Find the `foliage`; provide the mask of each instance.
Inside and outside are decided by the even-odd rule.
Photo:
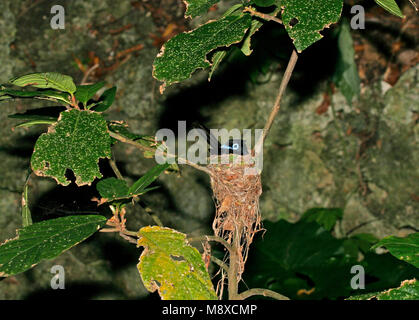
[[[185,234],[176,231],[172,229],[153,226],[155,227],[144,227],[138,233],[138,246],[143,246],[145,249],[141,255],[138,269],[146,287],[150,292],[158,291],[162,299],[175,300],[216,300],[217,298],[212,284],[201,257],[198,251],[187,243]]]

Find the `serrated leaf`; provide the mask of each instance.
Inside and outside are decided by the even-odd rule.
[[[0,97],[4,97],[0,100],[5,100],[15,98],[32,98],[64,102],[66,105],[71,103],[68,97],[69,97],[67,93],[60,92],[52,90],[25,91],[19,90],[5,89],[0,91]]]
[[[302,1],[300,0],[281,0],[281,6],[283,7],[282,20],[289,35],[293,39],[294,45],[299,53],[314,43],[322,38],[320,31],[338,21],[342,12],[343,0]]]
[[[184,80],[189,78],[194,71],[200,68],[204,69],[211,66],[206,57],[208,53],[220,47],[229,46],[242,40],[248,28],[250,27],[251,19],[250,15],[245,14],[241,16],[230,16],[205,24],[190,32],[179,34],[171,39],[163,46],[161,51],[154,62],[153,76],[157,79],[164,82],[161,91],[168,85]]]
[[[76,99],[84,105],[91,99],[93,98],[97,91],[101,89],[105,84],[105,83],[106,82],[102,81],[91,85],[83,85],[77,86],[77,91],[76,89],[75,95]]]
[[[18,231],[18,236],[14,239],[8,240],[0,246],[0,277],[5,277],[17,274],[25,271],[38,264],[41,260],[48,259],[52,259],[89,237],[106,223],[106,217],[95,215],[88,215],[86,216],[71,216],[39,222],[28,226]]]
[[[211,7],[215,4],[219,2],[221,0],[183,0],[186,6],[186,10],[185,15],[186,18],[193,18],[202,14],[206,13],[209,9]]]
[[[419,232],[411,234],[404,238],[392,236],[387,237],[381,240],[372,247],[373,249],[380,247],[384,247],[394,256],[401,260],[410,263],[419,269]]]
[[[400,9],[395,0],[375,0],[376,3],[386,10],[392,14],[397,16],[401,18],[404,18],[404,16]]]
[[[54,89],[72,94],[76,91],[76,86],[73,81],[72,77],[54,72],[49,72],[45,73],[36,73],[30,74],[15,78],[9,81],[11,84],[22,87],[28,86],[32,86],[38,88],[49,88]]]
[[[140,257],[140,261],[137,267],[139,271],[143,282],[146,288],[151,292],[158,291],[163,300],[217,300],[217,296],[215,292],[209,276],[198,250],[189,245],[186,239],[186,235],[177,231],[167,228],[163,228],[155,226],[148,226],[139,230],[138,235],[138,246],[142,246],[145,248]]]
[[[333,77],[333,81],[345,97],[348,103],[351,104],[354,97],[360,96],[360,80],[355,60],[355,51],[353,47],[353,41],[350,32],[350,25],[345,21],[340,27],[338,38],[338,45],[339,53],[337,65]]]
[[[40,176],[46,176],[54,178],[59,184],[68,185],[70,182],[65,175],[67,169],[72,170],[76,178],[76,184],[80,186],[91,183],[97,177],[102,177],[98,165],[99,158],[110,158],[111,154],[110,146],[111,142],[106,123],[102,115],[88,110],[82,110],[74,109],[62,112],[56,124],[50,126],[48,132],[41,135],[37,140],[31,160],[31,165],[34,172]]]
[[[106,90],[100,97],[98,102],[92,109],[97,112],[103,112],[107,110],[113,103],[115,99],[117,88],[118,87],[113,87],[111,88]]]
[[[401,283],[400,287],[389,289],[385,291],[381,292],[369,293],[350,297],[348,300],[369,300],[373,299],[380,300],[419,300],[419,282],[415,279],[410,280],[406,280]]]
[[[316,222],[327,230],[330,231],[334,226],[338,220],[342,219],[343,215],[342,209],[336,208],[311,208],[304,213],[301,219],[310,222]]]
[[[142,193],[152,182],[158,178],[160,174],[170,167],[170,164],[159,164],[150,170],[139,179],[130,187],[128,191],[130,195],[134,195]]]

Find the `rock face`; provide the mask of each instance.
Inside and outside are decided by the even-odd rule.
[[[380,82],[363,89],[362,98],[350,107],[340,93],[333,94],[332,105],[321,116],[315,111],[321,103],[328,84],[322,79],[309,94],[295,85],[288,89],[279,114],[266,142],[262,177],[263,189],[260,205],[262,216],[267,219],[283,218],[295,222],[305,210],[314,207],[339,207],[344,209],[343,232],[370,232],[380,237],[401,232],[405,226],[419,228],[419,212],[417,183],[419,176],[418,128],[417,123],[419,92],[417,84],[419,66],[407,71],[394,86],[383,94]],[[198,74],[190,81],[171,89],[161,98],[157,92],[158,83],[152,78],[152,63],[158,51],[149,35],[159,33],[155,18],[144,10],[133,8],[128,1],[94,0],[90,1],[76,0],[66,3],[66,30],[51,30],[49,25],[50,7],[46,2],[26,7],[27,1],[0,1],[0,83],[14,76],[34,72],[55,71],[71,75],[79,83],[84,75],[75,62],[86,64],[95,55],[105,67],[98,78],[118,87],[117,99],[107,119],[126,120],[135,133],[152,134],[163,126],[174,127],[177,120],[205,119],[212,128],[262,128],[273,104],[282,75],[274,75],[267,83],[256,85],[245,83],[240,91],[217,90],[216,83],[207,84],[203,73]],[[0,299],[72,296],[100,299],[141,298],[147,295],[135,267],[140,253],[135,247],[111,234],[98,234],[53,261],[43,262],[30,271],[0,282]],[[20,226],[20,193],[26,177],[33,145],[44,127],[11,130],[17,121],[6,117],[13,113],[46,105],[40,102],[15,101],[1,104],[0,153],[0,241],[13,237]],[[181,176],[167,175],[160,179],[160,189],[147,195],[145,199],[166,225],[190,233],[210,233],[214,209],[208,177],[190,168],[183,168]],[[30,206],[36,221],[79,212],[100,210],[89,200],[96,194],[94,190],[58,187],[49,179],[31,178]],[[143,158],[142,154],[130,147],[119,145],[115,149],[115,156],[124,176],[133,181],[153,166],[153,160]],[[51,267],[56,264],[63,265],[66,271],[67,288],[63,294],[50,289]],[[154,223],[140,207],[129,208],[128,217],[130,230]],[[126,56],[120,53],[143,43],[144,48]],[[111,174],[105,163],[102,172]],[[130,25],[123,32],[117,29]],[[305,73],[300,69],[296,75]]]

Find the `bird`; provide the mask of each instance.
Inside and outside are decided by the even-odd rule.
[[[248,151],[245,142],[241,139],[229,139],[228,144],[221,144],[218,139],[214,136],[206,126],[196,121],[193,126],[197,129],[203,129],[198,131],[206,140],[210,148],[210,155],[234,154],[239,155],[247,155]]]

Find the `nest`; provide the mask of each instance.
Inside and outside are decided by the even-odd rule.
[[[242,162],[238,163],[233,163],[212,165],[206,166],[211,172],[211,184],[214,195],[216,207],[216,214],[213,223],[214,235],[221,237],[231,244],[233,240],[234,233],[238,234],[239,242],[238,254],[239,256],[239,265],[237,279],[240,280],[248,254],[249,247],[253,240],[254,234],[261,230],[261,218],[259,208],[259,200],[262,190],[260,174],[248,174],[247,169],[251,169],[251,165]]]

